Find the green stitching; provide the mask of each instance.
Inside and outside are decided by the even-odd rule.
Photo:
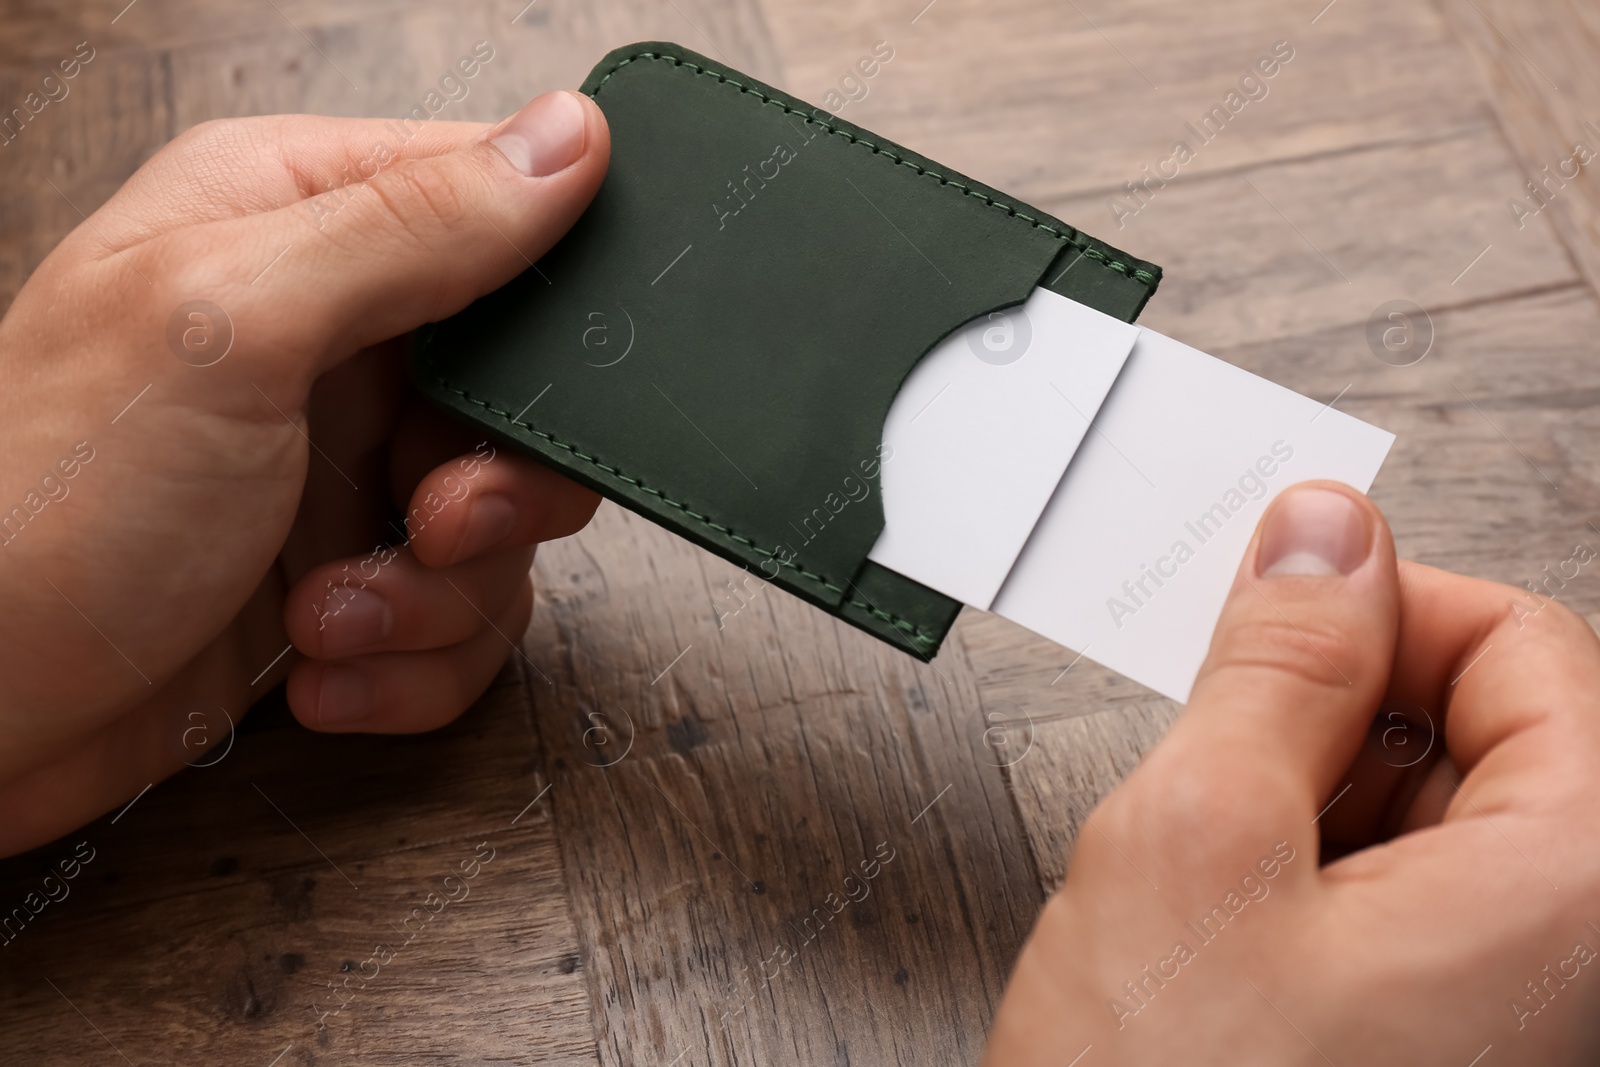
[[[853,599],[846,602],[851,606],[859,608],[871,615],[889,623],[907,634],[914,643],[925,646],[932,646],[938,644],[938,638],[927,634],[919,627],[907,620],[884,611],[862,600]]]
[[[1076,231],[1069,235],[995,199],[906,159],[900,157],[848,132],[834,127],[759,91],[744,85],[724,75],[675,56],[650,52],[641,52],[621,60],[597,82],[592,95],[597,96],[606,83],[623,67],[639,59],[661,60],[690,69],[697,74],[710,77],[756,97],[764,103],[778,107],[786,113],[801,117],[807,123],[816,125],[855,144],[859,144],[899,165],[907,166],[918,174],[930,177],[1013,217],[1021,219],[1051,234],[1107,268],[1151,286],[1156,282],[1155,274],[1108,257],[1101,251],[1076,240],[1079,235]]]
[[[627,475],[619,469],[583,452],[525,421],[518,421],[508,413],[448,382],[434,371],[438,384],[466,400],[481,407],[512,425],[523,428],[557,447],[677,509],[708,527],[719,532],[759,554],[775,561],[782,567],[788,567],[832,592],[843,595],[846,591],[823,576],[812,572],[790,561],[786,561],[729,528]],[[879,609],[861,599],[845,601],[851,606],[859,608],[912,636],[913,640],[924,645],[937,644],[938,638],[925,632],[912,622]],[[431,371],[433,364],[430,355],[427,360]]]

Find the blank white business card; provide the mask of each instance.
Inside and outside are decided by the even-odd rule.
[[[1267,502],[1288,486],[1309,479],[1334,479],[1366,492],[1394,440],[1393,435],[1152,331],[1140,329],[1137,342],[999,592],[991,609],[1174,700],[1186,701],[1243,554]]]
[[[952,334],[919,361],[897,394],[885,423],[881,483],[886,525],[868,558],[964,603],[987,609],[995,598],[1140,334],[1137,328],[1044,289],[1036,289],[1023,305],[994,313]]]

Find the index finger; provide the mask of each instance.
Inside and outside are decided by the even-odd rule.
[[[1391,701],[1418,705],[1444,721],[1449,752],[1464,778],[1499,747],[1519,743],[1495,769],[1530,768],[1548,758],[1581,758],[1588,762],[1600,753],[1600,639],[1587,622],[1559,603],[1513,587],[1457,575],[1419,564],[1401,563],[1401,622],[1388,696]],[[1503,798],[1491,794],[1488,802],[1497,803]]]

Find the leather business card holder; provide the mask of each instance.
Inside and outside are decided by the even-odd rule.
[[[992,311],[1021,303],[1039,285],[1126,322],[1135,318],[1159,283],[1160,271],[1038,210],[728,67],[671,43],[649,42],[615,50],[595,68],[582,86],[606,114],[612,137],[611,167],[594,202],[570,232],[533,268],[457,315],[418,332],[414,376],[425,394],[507,444],[821,608],[920,658],[932,658],[961,604],[866,559],[885,523],[878,489],[884,419],[902,382],[919,359],[949,333]]]

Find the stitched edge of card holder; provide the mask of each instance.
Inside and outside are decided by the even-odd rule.
[[[836,117],[818,117],[818,111],[775,89],[679,46],[660,42],[646,42],[615,50],[596,66],[584,83],[583,91],[598,99],[605,87],[623,68],[644,61],[686,68],[737,93],[747,94],[833,136],[842,138],[890,166],[907,168],[907,173],[949,189],[952,196],[972,197],[1022,224],[1051,234],[1063,247],[1037,284],[1046,285],[1057,264],[1070,257],[1069,268],[1082,259],[1113,275],[1134,295],[1117,297],[1125,306],[1107,312],[1131,319],[1160,282],[1160,267],[1135,259],[1046,214]],[[594,455],[510,413],[511,403],[476,395],[448,379],[435,365],[427,340],[433,331],[425,327],[418,350],[418,365],[438,388],[569,455],[568,472],[604,492],[606,481],[582,477],[588,466],[651,497],[677,514],[686,533],[698,525],[739,545],[776,568],[774,574],[786,570],[836,595],[836,599],[805,596],[821,607],[921,658],[932,657],[961,605],[897,575],[920,610],[901,613],[883,610],[855,586],[862,578],[861,568],[848,577],[817,573],[754,541],[673,491],[646,484],[600,455]],[[722,555],[714,538],[691,538]],[[784,585],[805,597],[802,581]]]
[[[834,135],[839,136],[895,163],[983,202],[1011,216],[1054,235],[1103,267],[1143,282],[1152,294],[1160,279],[1160,269],[1124,255],[1064,223],[1040,212],[1031,215],[1021,209],[1024,205],[961,175],[960,182],[935,170],[935,164],[886,139],[869,140],[857,126],[831,116],[825,121],[815,117],[816,107],[806,110],[793,105],[800,102],[769,86],[749,78],[757,88],[740,80],[741,76],[696,53],[667,44],[653,42],[616,50],[593,71],[581,90],[596,98],[607,82],[626,65],[643,60],[661,61],[690,69],[699,75],[710,77],[735,90],[752,95]]]

